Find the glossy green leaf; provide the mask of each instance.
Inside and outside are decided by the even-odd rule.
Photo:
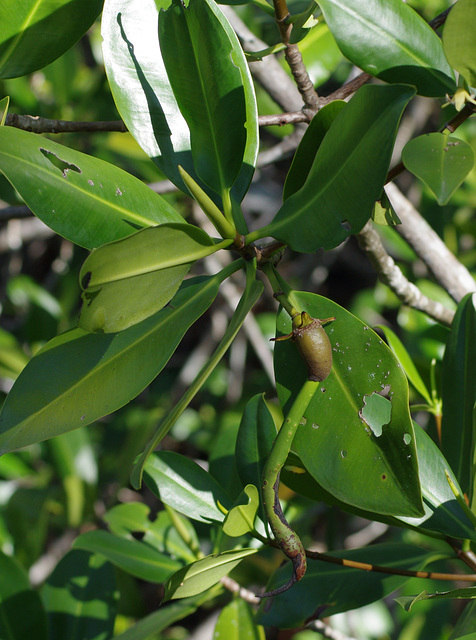
[[[332,345],[333,355],[333,366],[329,377],[323,381],[312,399],[295,436],[292,447],[313,477],[328,491],[344,502],[371,511],[392,515],[421,516],[422,510],[414,434],[408,406],[408,387],[405,375],[387,345],[366,325],[342,308],[331,301],[311,293],[293,292],[294,307],[307,311],[312,317],[336,317],[335,321],[326,328]],[[285,414],[307,376],[306,367],[295,345],[290,341],[280,341],[275,344],[275,370],[280,402]],[[391,406],[391,417],[385,425],[366,421],[364,409],[372,396],[380,394]],[[277,328],[279,335],[290,334],[291,320],[282,309],[278,315]]]
[[[277,433],[275,422],[268,408],[263,394],[259,394],[249,400],[243,413],[236,441],[236,454],[235,459],[238,474],[243,486],[250,484],[258,487],[261,494],[263,472],[265,463]],[[260,499],[259,514],[262,521],[268,523],[261,500]]]
[[[178,532],[166,511],[159,512],[155,519],[151,519],[150,508],[143,503],[132,502],[117,505],[108,511],[103,518],[113,534],[130,539],[139,533],[143,534],[142,541],[174,559],[182,559],[187,563],[196,559],[189,546]],[[180,519],[181,525],[187,533],[195,548],[199,547],[198,539],[192,525],[187,519],[175,514]]]
[[[224,637],[227,640],[265,640],[265,632],[263,627],[255,624],[253,619],[254,614],[249,604],[240,598],[236,598],[224,607],[221,611],[214,630],[213,640],[223,640]]]
[[[107,333],[123,330],[143,320],[162,308],[172,299],[193,262],[231,244],[231,239],[217,244],[203,230],[186,223],[172,223],[142,230],[132,235],[94,250],[86,260],[80,272],[80,281],[83,288],[83,304],[78,326],[88,331],[101,331]]]
[[[416,603],[426,600],[451,599],[476,599],[476,587],[465,587],[467,588],[457,589],[449,591],[430,594],[425,591],[416,596],[402,596],[394,599],[407,611],[410,611]]]
[[[456,499],[446,478],[445,471],[448,472],[455,485],[459,489],[458,481],[449,464],[437,446],[421,427],[415,424],[415,432],[421,488],[425,515],[421,518],[413,518],[399,517],[400,522],[437,532],[446,536],[476,541],[476,532],[472,523]]]
[[[468,539],[476,542],[476,532],[471,521],[456,499],[446,479],[445,470],[449,471],[452,480],[459,489],[458,482],[439,449],[421,427],[415,423],[414,428],[419,468],[419,479],[421,486],[424,515],[418,518],[384,515],[351,506],[339,500],[315,481],[295,454],[291,454],[281,474],[281,481],[295,491],[311,499],[340,507],[343,510],[369,520],[377,520],[393,526],[404,526],[418,529],[424,533],[441,537],[451,537],[457,539]]]
[[[218,9],[204,0],[189,0],[187,7],[179,0],[172,0],[171,6],[159,14],[159,41],[166,72],[180,110],[190,128],[190,142],[195,171],[202,180],[217,193],[221,195],[232,187],[241,169],[246,142],[246,111],[245,92],[239,67],[233,63],[234,47],[216,14]]]
[[[113,567],[102,557],[96,556],[81,550],[73,550],[66,554],[60,561],[41,589],[41,596],[48,612],[49,626],[48,640],[105,640],[111,637],[114,627],[118,596],[115,585],[115,577]]]
[[[6,2],[0,3],[0,23],[2,27],[0,38],[0,78],[10,78],[26,75],[51,63],[77,42],[86,32],[100,13],[102,6],[102,0],[30,0],[24,0],[13,5]]]
[[[139,540],[131,540],[116,536],[106,531],[100,530],[93,530],[80,535],[73,544],[73,549],[80,549],[104,556],[110,562],[124,571],[138,578],[151,582],[160,583],[167,579],[171,574],[179,569],[181,564]]]
[[[236,461],[238,474],[243,485],[251,484],[260,487],[264,465],[277,433],[276,427],[272,416],[266,404],[263,394],[258,394],[249,400],[244,410],[239,429],[236,444]]]
[[[443,32],[443,46],[445,54],[449,62],[464,78],[470,86],[476,87],[476,42],[474,36],[474,26],[476,22],[476,3],[472,0],[459,0],[452,8],[446,19]]]
[[[211,555],[197,561],[181,569],[168,580],[165,586],[165,593],[164,600],[177,599],[192,596],[200,593],[208,589],[219,581],[241,562],[244,558],[257,552],[257,549],[247,549],[243,549],[226,551],[217,555]]]
[[[262,604],[255,619],[259,624],[276,626],[280,628],[290,628],[304,625],[309,618],[325,617],[360,607],[385,597],[404,584],[409,577],[363,571],[315,560],[308,559],[308,567],[305,576],[288,591]],[[435,557],[435,553],[410,545],[398,543],[373,544],[365,548],[333,552],[328,555],[335,557],[400,569],[421,570],[430,562],[440,557]],[[275,572],[267,585],[267,591],[285,583],[291,572],[289,563]]]
[[[349,234],[359,232],[372,214],[374,203],[381,194],[390,161],[397,126],[404,108],[415,92],[408,86],[389,86],[363,86],[355,95],[349,103],[335,118],[320,146],[306,181],[300,190],[287,199],[271,223],[258,231],[259,237],[271,236],[286,243],[294,250],[302,252],[315,252],[321,247],[329,249],[339,245]]]
[[[453,94],[455,88],[453,73],[446,60],[440,39],[427,23],[411,8],[399,0],[367,0],[363,2],[357,0],[318,0],[325,19],[343,54],[359,68],[387,82],[400,82],[415,85],[419,94],[427,96],[443,96],[447,93]]]
[[[212,476],[195,462],[175,452],[160,451],[150,456],[144,468],[145,482],[151,491],[163,502],[192,519],[207,523],[214,522],[221,522],[226,515],[219,505],[226,510],[230,508],[230,499],[222,488]]]
[[[259,492],[256,485],[248,484],[235,502],[239,503],[232,507],[226,516],[223,525],[223,530],[225,534],[231,537],[239,537],[254,530],[254,524],[259,504]],[[248,500],[244,505],[243,500]]]
[[[475,295],[470,293],[465,296],[458,306],[448,339],[443,360],[442,383],[443,416],[442,423],[442,451],[454,471],[464,493],[468,495],[471,505],[474,500],[474,454],[476,444],[474,430],[476,391],[476,322]]]
[[[476,602],[472,601],[465,608],[448,640],[476,640]]]
[[[59,234],[77,244],[91,249],[126,236],[143,227],[153,226],[167,222],[183,222],[183,218],[162,198],[137,179],[126,172],[106,162],[68,148],[35,134],[10,127],[0,127],[0,169],[19,193],[31,210],[46,224]]]
[[[283,192],[283,199],[284,201],[299,190],[304,184],[307,178],[319,148],[333,121],[340,112],[347,104],[341,100],[335,100],[318,111],[311,121],[302,138],[294,156],[291,166],[287,174]]]
[[[196,377],[194,381],[181,398],[172,411],[160,425],[145,450],[135,463],[131,476],[131,483],[137,489],[141,487],[143,469],[147,459],[170,429],[206,381],[230,346],[248,314],[260,296],[263,290],[263,284],[255,280],[256,274],[256,264],[248,260],[246,264],[247,274],[246,288],[233,314],[232,318],[222,339],[212,355]]]
[[[103,51],[109,83],[118,109],[128,128],[145,151],[159,167],[164,174],[183,190],[184,186],[177,167],[181,165],[197,181],[191,147],[191,130],[180,111],[164,66],[158,38],[158,14],[161,9],[166,9],[171,3],[167,0],[106,0],[102,20]],[[220,33],[220,42],[228,40],[226,46],[228,53],[223,56],[231,74],[235,76],[237,67],[240,72],[246,107],[246,146],[241,169],[233,190],[235,198],[240,202],[248,188],[255,166],[258,148],[257,111],[253,85],[246,60],[235,33],[213,0],[206,0],[201,10],[207,13],[216,33]],[[208,29],[203,29],[200,39],[199,49],[215,46],[209,40]],[[195,84],[197,80],[191,63],[182,79],[186,83]],[[187,45],[184,38],[180,48],[184,50]],[[235,124],[232,129],[237,129],[242,123]],[[197,112],[203,116],[203,107]],[[235,162],[230,157],[226,162]],[[223,135],[227,140],[227,129]],[[198,149],[194,149],[194,153],[200,153]],[[178,50],[173,53],[178,57]]]
[[[470,145],[458,138],[441,133],[432,133],[420,136],[410,141],[405,147],[402,153],[402,159],[405,167],[424,182],[436,197],[439,204],[446,205],[450,199],[474,166],[474,154]]]
[[[23,640],[27,638],[34,638],[40,640],[47,640],[48,636],[46,615],[41,601],[38,592],[31,589],[26,571],[16,560],[0,551],[0,638],[7,640]]]
[[[116,334],[91,334],[79,329],[69,331],[53,339],[35,355],[22,372],[9,394],[0,415],[0,451],[4,453],[72,430],[90,423],[120,408],[141,392],[158,374],[166,364],[189,327],[203,314],[213,301],[223,278],[231,272],[229,268],[214,276],[194,278],[186,281],[173,299],[172,304],[137,325]],[[25,394],[30,398],[28,403],[24,402]]]
[[[378,325],[378,327],[383,333],[391,349],[400,363],[408,378],[411,383],[430,406],[432,401],[428,390],[412,360],[408,352],[398,337],[389,327],[382,325]]]

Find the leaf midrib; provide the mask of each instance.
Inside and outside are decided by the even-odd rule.
[[[156,324],[146,333],[141,334],[134,342],[130,343],[127,347],[106,360],[97,365],[92,370],[96,376],[103,368],[110,366],[118,359],[141,342],[149,338],[152,334],[156,332],[168,322],[173,320],[174,313],[170,313],[160,322]],[[8,433],[12,429],[16,429],[20,427],[24,430],[27,425],[38,418],[50,408],[56,404],[60,403],[64,397],[70,395],[84,382],[85,378],[83,377],[74,384],[65,389],[64,392],[57,396],[51,401],[40,409],[12,427],[0,434],[0,439]],[[196,298],[201,296],[205,297],[203,293],[205,289],[212,288],[220,283],[212,278],[205,286],[199,289],[195,295],[187,300],[181,308],[182,310],[194,306]],[[93,375],[89,372],[87,377]]]
[[[261,230],[269,229],[274,235],[275,231],[287,226],[294,221],[298,221],[304,211],[313,206],[315,202],[319,200],[326,191],[332,187],[340,175],[347,172],[347,167],[352,160],[354,156],[359,150],[369,136],[371,131],[376,128],[380,120],[386,115],[388,111],[393,109],[396,105],[397,101],[393,101],[377,118],[373,120],[371,127],[367,129],[356,146],[353,147],[352,153],[348,154],[345,161],[341,163],[339,168],[334,174],[331,179],[323,185],[319,191],[317,191],[313,198],[300,207],[295,209],[294,213],[285,216],[276,222],[273,221]],[[277,215],[286,207],[287,203],[291,202],[294,198],[299,197],[299,191],[287,200]],[[305,183],[306,184],[311,177],[311,171]],[[293,208],[288,203],[287,209]],[[403,98],[400,95],[398,102]]]
[[[107,199],[102,199],[95,194],[88,191],[80,186],[67,181],[67,178],[62,177],[42,166],[8,152],[1,150],[0,154],[7,158],[15,160],[28,166],[33,168],[36,173],[40,172],[50,177],[62,185],[66,183],[70,189],[75,190],[79,192],[92,200],[95,200],[105,206],[125,216],[129,219],[148,227],[153,226],[157,223],[141,216],[130,210],[115,205]]]
[[[384,38],[386,37],[412,60],[414,60],[418,65],[427,69],[432,73],[432,67],[430,67],[428,63],[417,55],[411,50],[400,40],[395,37],[388,31],[381,28],[376,24],[364,18],[354,11],[345,5],[340,4],[337,0],[331,0],[332,3],[346,13],[368,28],[379,36]]]

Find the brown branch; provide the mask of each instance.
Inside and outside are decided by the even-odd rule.
[[[321,105],[317,92],[315,90],[303,61],[301,52],[297,44],[287,44],[285,51],[285,58],[304,102],[303,111],[309,111],[311,117],[317,112]]]
[[[288,124],[309,123],[310,119],[308,115],[304,111],[300,110],[300,111],[289,112],[278,114],[263,115],[258,117],[258,122],[259,126],[274,126],[272,125],[283,126]]]
[[[355,561],[343,558],[339,558],[319,552],[306,550],[307,557],[313,559],[364,571],[420,578],[425,579],[432,579],[448,581],[476,582],[476,574],[455,574],[426,571],[415,571],[395,568]]]
[[[127,128],[122,121],[107,121],[79,122],[51,119],[35,116],[12,114],[7,114],[5,125],[15,127],[27,131],[37,133],[56,133],[79,132],[96,132],[111,131],[126,132]]]
[[[382,281],[392,290],[403,303],[425,313],[439,322],[449,326],[453,320],[454,312],[438,302],[433,300],[422,294],[418,287],[409,281],[407,279],[383,246],[378,233],[369,221],[357,235],[357,240],[361,248],[367,255]]]

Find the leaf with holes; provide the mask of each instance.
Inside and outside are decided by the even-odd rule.
[[[167,222],[183,222],[183,218],[163,199],[139,180],[126,172],[108,163],[63,146],[38,135],[10,127],[0,127],[0,170],[19,193],[33,213],[60,235],[81,246],[91,249],[129,235],[141,228],[153,226]]]
[[[370,328],[344,309],[331,301],[311,293],[293,292],[294,307],[309,313],[313,317],[336,317],[335,321],[325,328],[331,341],[333,353],[333,366],[330,375],[321,383],[304,415],[293,442],[292,449],[300,457],[309,473],[330,493],[345,503],[370,511],[383,514],[419,517],[423,514],[414,433],[408,405],[408,387],[406,378],[399,364],[388,347]],[[275,369],[280,402],[285,414],[307,376],[306,368],[295,345],[290,341],[280,341],[275,343]],[[291,321],[287,313],[281,310],[277,322],[278,335],[290,334]]]

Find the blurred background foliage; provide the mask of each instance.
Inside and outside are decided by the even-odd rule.
[[[140,495],[126,488],[133,460],[142,451],[155,425],[165,415],[217,344],[233,307],[233,291],[191,329],[163,373],[132,403],[96,424],[0,458],[0,549],[14,555],[28,571],[33,585],[42,582],[77,535],[99,520],[114,504],[142,499],[155,512],[161,508],[145,487]],[[61,238],[29,214],[11,185],[0,175],[0,392],[4,398],[19,372],[34,353],[53,336],[75,325],[79,309],[80,291],[77,274],[87,252]],[[270,291],[253,310],[259,331],[252,337],[242,330],[230,352],[164,441],[163,447],[190,456],[220,474],[229,474],[235,435],[245,403],[253,395],[263,391],[279,420],[274,387],[262,364],[263,357],[269,364],[272,345],[268,340],[274,333],[275,304]],[[378,279],[353,237],[334,250],[310,255],[287,253],[281,263],[282,273],[291,285],[327,296],[371,325],[387,324],[401,337],[427,385],[430,381],[430,362],[441,360],[447,330],[419,312],[405,307]],[[0,80],[0,96],[10,95],[10,112],[74,121],[118,120],[102,63],[99,20],[79,43],[46,68],[21,78]],[[464,605],[450,601],[426,602],[407,614],[389,600],[390,610],[380,602],[333,618],[333,624],[344,633],[367,640],[445,640]],[[475,224],[476,172],[475,168],[447,205],[439,207],[429,190],[407,172],[398,179],[399,185],[463,264],[474,274],[476,270]],[[317,541],[320,550],[361,546],[377,539],[411,541],[419,534],[369,522],[295,495],[292,505],[300,531],[307,531],[306,542]],[[121,167],[159,190],[163,176],[128,133],[110,133],[49,135],[53,139]],[[319,93],[329,94],[356,72],[340,53],[325,24],[302,42],[303,57]],[[284,179],[291,158],[284,157],[259,169],[243,205],[251,227],[264,226],[280,206]],[[157,608],[158,589],[115,570],[120,597],[116,633],[125,630],[132,621]],[[404,116],[395,152],[395,161],[409,138],[437,129],[455,113],[452,104],[443,110],[435,99],[418,98]],[[389,228],[381,228],[386,247],[398,261],[405,275],[433,298],[452,304],[403,240]],[[211,637],[205,626],[215,604],[223,604],[223,594],[202,609],[156,636],[171,639]],[[270,549],[241,563],[236,577],[244,583],[263,582],[279,561],[279,553]],[[255,34],[272,46],[278,39],[274,20],[252,4],[236,7],[237,12]],[[407,2],[429,21],[451,4],[445,0],[412,0]],[[268,127],[261,131],[263,149],[270,148],[293,130],[291,124],[284,127]],[[198,215],[188,198],[170,188],[165,196],[187,217]],[[469,142],[476,154],[476,119],[458,129],[458,136]],[[280,111],[266,93],[258,87],[259,115]],[[283,633],[280,637],[313,640],[322,637],[318,629]],[[417,413],[415,419],[432,433],[434,426],[430,415]],[[419,593],[422,584],[407,583],[403,594]],[[429,592],[441,589],[441,583],[424,585]],[[207,538],[208,529],[197,524],[198,533]],[[420,400],[413,390],[412,402]]]

